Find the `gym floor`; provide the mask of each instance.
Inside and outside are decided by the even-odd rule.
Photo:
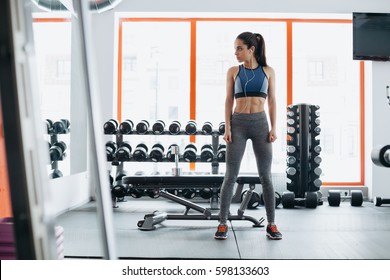
[[[230,229],[228,239],[224,241],[218,241],[213,238],[218,222],[206,220],[167,220],[157,225],[155,230],[149,231],[142,231],[138,229],[137,222],[156,210],[165,211],[171,214],[184,214],[184,206],[161,198],[156,199],[146,198],[136,199],[129,197],[126,201],[117,203],[119,207],[114,209],[113,218],[117,254],[120,259],[390,259],[390,206],[375,207],[372,202],[364,202],[362,207],[352,207],[348,201],[342,202],[339,207],[330,207],[326,201],[315,209],[309,209],[298,207],[291,209],[284,209],[280,205],[276,211],[276,222],[279,229],[283,234],[283,239],[279,241],[270,240],[266,238],[264,227],[260,228],[252,227],[252,223],[248,221],[233,221],[229,223]],[[102,254],[95,202],[91,202],[83,206],[63,214],[57,217],[58,224],[64,227],[64,250],[65,258],[101,258]],[[246,210],[245,214],[259,219],[265,216],[264,206],[253,210]],[[239,204],[232,204],[231,213],[236,215]],[[204,207],[209,207],[209,203],[202,201],[193,201]],[[218,209],[212,212],[218,213]]]

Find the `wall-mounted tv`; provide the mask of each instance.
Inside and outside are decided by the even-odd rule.
[[[367,60],[386,61],[390,61],[390,13],[361,13],[355,12],[353,15],[353,60]]]

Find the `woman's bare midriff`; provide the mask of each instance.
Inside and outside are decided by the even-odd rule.
[[[238,98],[235,100],[236,104],[234,111],[236,113],[243,113],[245,114],[256,113],[264,111],[264,105],[266,100],[264,98],[260,97],[241,97],[243,98]]]

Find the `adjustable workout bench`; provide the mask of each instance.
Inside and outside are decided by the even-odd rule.
[[[145,215],[144,220],[139,221],[137,225],[142,230],[151,230],[155,229],[155,225],[160,223],[167,219],[174,220],[219,220],[219,214],[212,214],[210,208],[205,208],[187,200],[172,194],[167,191],[167,189],[180,188],[203,188],[207,187],[213,190],[213,193],[216,194],[216,198],[214,198],[214,204],[218,205],[215,199],[218,197],[217,192],[223,182],[224,176],[218,175],[202,175],[200,176],[126,176],[122,179],[124,184],[130,185],[131,188],[142,189],[154,189],[160,196],[180,204],[186,207],[184,214],[170,214],[163,212],[156,211],[151,214]],[[240,183],[249,182],[250,184],[250,189],[246,193],[237,212],[237,215],[229,215],[229,220],[246,220],[252,222],[254,227],[263,227],[264,218],[258,220],[250,216],[244,215],[244,212],[252,195],[254,188],[254,184],[251,183],[254,177],[238,177],[237,182],[242,182]],[[191,209],[201,213],[202,214],[188,214]]]

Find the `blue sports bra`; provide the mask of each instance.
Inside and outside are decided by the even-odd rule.
[[[268,79],[264,71],[262,66],[259,66],[253,70],[245,68],[242,63],[239,67],[239,71],[235,79],[234,84],[234,98],[249,97],[259,97],[266,98],[268,91]]]

